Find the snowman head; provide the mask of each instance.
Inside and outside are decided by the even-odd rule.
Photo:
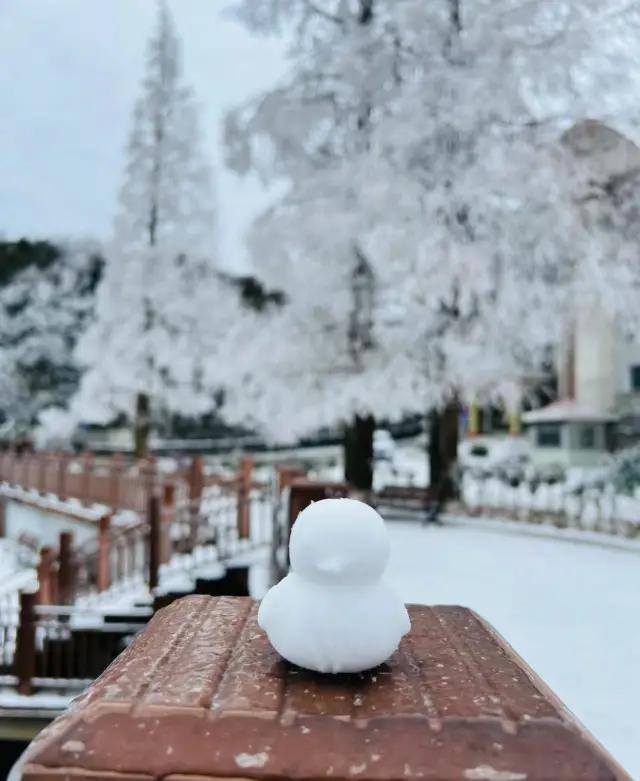
[[[325,499],[311,504],[298,516],[291,532],[289,547],[292,571],[302,578],[318,583],[341,585],[363,585],[378,582],[386,567],[389,556],[389,540],[384,521],[372,507],[359,501],[348,499]]]

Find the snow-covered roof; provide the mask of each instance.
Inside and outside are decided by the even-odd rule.
[[[545,407],[522,414],[522,422],[529,424],[573,421],[596,422],[606,422],[618,420],[616,416],[607,413],[603,413],[587,405],[571,399],[567,399],[554,402]]]

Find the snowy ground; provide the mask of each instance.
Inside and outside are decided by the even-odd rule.
[[[640,676],[636,673],[640,654],[640,627],[637,604],[640,587],[640,547],[630,544],[626,547],[603,547],[585,539],[585,543],[560,540],[556,536],[510,533],[507,527],[453,522],[441,528],[423,528],[409,522],[390,522],[392,553],[387,577],[407,602],[434,604],[459,604],[473,608],[491,622],[633,776],[640,779],[640,722],[637,717],[637,704],[640,700]]]

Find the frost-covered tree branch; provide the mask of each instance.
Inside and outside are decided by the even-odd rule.
[[[626,262],[626,274],[602,273],[605,264],[593,256],[593,227],[584,221],[575,196],[576,174],[566,164],[561,132],[592,114],[605,118],[621,129],[631,126],[636,110],[632,86],[640,71],[638,2],[583,0],[549,3],[542,0],[374,0],[367,23],[357,24],[364,3],[346,0],[322,3],[322,10],[343,20],[339,25],[316,12],[312,28],[297,26],[311,11],[305,0],[264,0],[249,26],[272,35],[291,25],[290,69],[284,84],[230,115],[227,138],[229,154],[239,171],[257,170],[267,177],[285,176],[291,184],[286,197],[255,224],[249,242],[258,276],[286,293],[289,305],[271,322],[256,329],[252,364],[242,374],[245,384],[236,399],[237,415],[249,414],[272,430],[298,432],[364,411],[386,416],[426,407],[459,393],[490,395],[537,371],[549,346],[566,329],[578,290],[606,285],[612,298],[636,271]],[[356,245],[371,269],[376,288],[371,345],[356,366],[349,358],[350,284]],[[247,14],[258,6],[246,0],[237,4]]]

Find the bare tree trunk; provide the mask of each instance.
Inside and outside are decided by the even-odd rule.
[[[351,489],[365,500],[369,500],[372,496],[374,463],[373,442],[375,427],[375,419],[371,415],[363,417],[356,415],[351,423],[345,427],[344,448],[344,471],[345,481]]]
[[[458,497],[458,490],[456,470],[458,452],[460,404],[457,399],[448,402],[442,410],[432,409],[428,416],[428,427],[430,434],[428,453],[430,471],[429,488],[429,493],[441,510],[447,501]]]
[[[138,393],[136,397],[136,402],[134,426],[134,457],[137,459],[145,459],[149,454],[149,444],[151,424],[151,407],[149,394],[144,393]]]

